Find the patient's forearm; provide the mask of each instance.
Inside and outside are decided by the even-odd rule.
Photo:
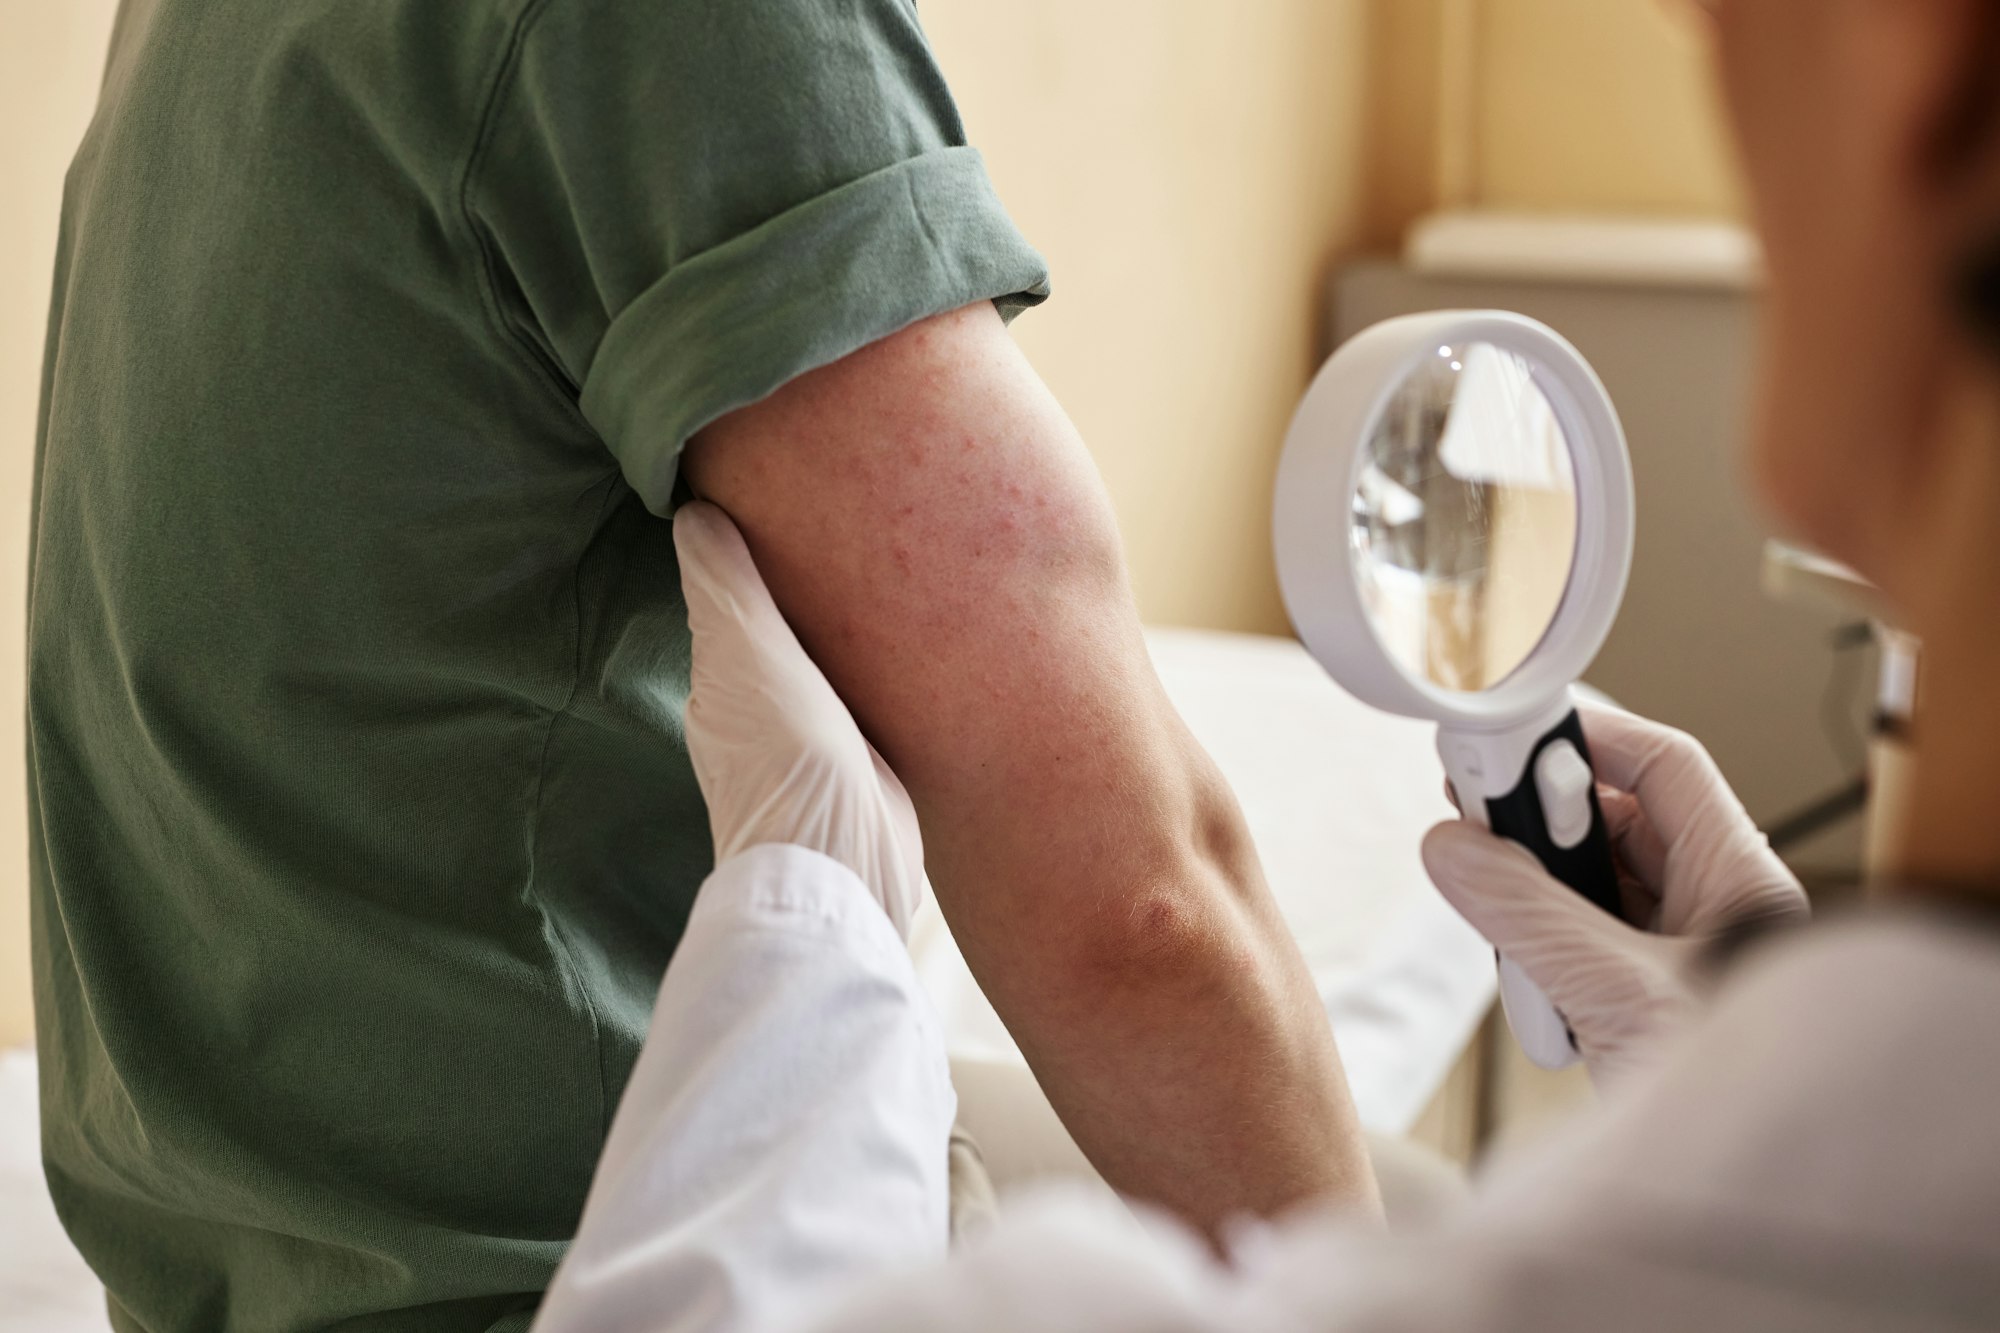
[[[736,517],[779,606],[916,801],[937,897],[974,972],[1040,1075],[1066,1125],[1114,1185],[1205,1222],[1329,1193],[1371,1202],[1374,1194],[1326,1020],[1262,881],[1235,802],[1166,699],[1148,659],[1107,499],[1075,432],[987,306],[921,324],[811,375],[709,429],[687,454],[689,480]]]
[[[1036,830],[1022,826],[1023,843],[1004,849],[980,833],[939,830],[932,865],[960,943],[1079,1145],[1112,1184],[1209,1226],[1245,1208],[1268,1215],[1309,1197],[1335,1198],[1373,1209],[1378,1202],[1324,1014],[1289,933],[1276,915],[1233,801],[1205,757],[1186,740],[1183,767],[1138,776],[1134,785],[1185,789],[1150,792],[1149,800],[1188,808],[1152,828],[1125,828],[1095,848],[1073,846],[1070,867],[1031,845]],[[1092,828],[1095,804],[1070,791],[1080,833]],[[1003,885],[996,866],[1022,868]]]
[[[1308,1197],[1333,1196],[1374,1206],[1373,1186],[1326,1019],[1292,938],[1274,908],[1233,794],[1180,721],[1151,670],[1134,617],[1084,596],[1043,601],[1037,615],[1046,649],[1018,649],[1019,692],[1003,683],[1000,697],[1015,700],[965,728],[977,764],[919,762],[912,787],[925,822],[927,860],[941,903],[964,953],[1078,1143],[1112,1184],[1208,1226],[1239,1210],[1270,1213]],[[1025,730],[1006,723],[1029,714],[1039,721]]]

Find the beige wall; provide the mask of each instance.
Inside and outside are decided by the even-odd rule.
[[[1482,201],[1500,207],[1711,214],[1733,212],[1736,192],[1709,85],[1706,54],[1696,27],[1661,0],[1485,0],[1480,23],[1476,106],[1477,187]]]
[[[1017,324],[1018,338],[1079,425],[1105,476],[1121,519],[1142,611],[1154,623],[1281,631],[1285,623],[1268,560],[1268,491],[1285,420],[1319,353],[1324,272],[1359,245],[1392,246],[1409,220],[1440,203],[1439,154],[1447,142],[1462,146],[1467,203],[1510,208],[1728,214],[1737,206],[1695,27],[1660,0],[1264,0],[1248,5],[1122,0],[1081,5],[1069,0],[924,0],[924,20],[1005,201],[1054,266],[1056,300]],[[1454,71],[1440,54],[1459,32],[1469,60]]]
[[[1730,216],[1740,208],[1733,170],[1712,93],[1703,38],[1684,0],[1375,0],[1378,80],[1371,114],[1370,238],[1392,244],[1409,220],[1440,203],[1542,211],[1609,211]],[[1439,152],[1446,143],[1457,150],[1464,164],[1451,199],[1439,179]],[[1441,54],[1454,48],[1465,54],[1456,66]]]
[[[1507,206],[1728,211],[1732,197],[1703,94],[1696,44],[1649,0],[1264,0],[1237,6],[1199,0],[923,0],[924,19],[1005,200],[1054,266],[1057,300],[1017,324],[1019,339],[1079,424],[1105,475],[1124,530],[1143,612],[1154,622],[1278,631],[1284,625],[1268,559],[1268,490],[1285,421],[1320,352],[1324,274],[1358,243],[1392,243],[1405,222],[1437,201],[1441,42],[1458,10],[1474,16],[1470,87],[1478,131],[1466,145],[1478,199]],[[20,712],[26,492],[55,212],[63,167],[89,113],[112,0],[11,1],[0,9],[0,286],[0,770],[0,1044],[27,1033]]]
[[[1152,0],[1009,0],[924,0],[924,21],[1005,202],[1053,266],[1055,300],[1016,323],[1018,339],[1080,427],[1107,480],[1119,515],[1143,612],[1152,622],[1276,630],[1284,624],[1269,560],[1269,492],[1284,423],[1315,362],[1322,313],[1321,276],[1363,230],[1369,7],[1361,0],[1264,0],[1242,5]]]
[[[62,178],[71,152],[89,118],[113,11],[111,0],[69,0],[48,4],[11,0],[0,9],[0,150],[0,322],[0,1047],[29,1035],[25,881],[26,831],[22,719],[27,523],[32,447]]]

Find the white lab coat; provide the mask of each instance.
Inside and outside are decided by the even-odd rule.
[[[843,865],[802,847],[767,845],[752,848],[720,865],[704,884],[658,995],[650,1032],[614,1119],[575,1240],[533,1326],[537,1333],[744,1333],[776,1327],[856,1278],[939,1260],[945,1252],[948,1222],[947,1144],[956,1106],[940,1025],[919,989],[905,944],[865,885]]]
[[[1141,1222],[1098,1198],[1053,1195],[1014,1209],[991,1234],[949,1262],[907,1271],[944,1245],[944,1151],[951,1106],[935,1022],[860,883],[830,863],[759,848],[771,887],[828,924],[806,939],[780,914],[715,902],[719,871],[667,979],[653,1034],[622,1108],[577,1241],[536,1327],[543,1332],[1027,1333],[1546,1330],[1856,1330],[2000,1328],[2000,932],[1932,919],[1883,917],[1813,930],[1746,961],[1707,1018],[1655,1076],[1619,1090],[1599,1112],[1497,1170],[1459,1218],[1426,1234],[1390,1237],[1331,1216],[1242,1231],[1226,1267],[1164,1221]],[[753,996],[752,1017],[731,1018]]]

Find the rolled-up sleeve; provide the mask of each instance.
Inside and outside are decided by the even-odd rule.
[[[990,299],[1009,317],[1049,294],[1047,265],[1011,222],[965,132],[907,0],[556,0],[526,21],[469,175],[468,196],[487,245],[496,306],[527,350],[555,368],[635,489],[655,512],[668,512],[681,447],[706,424],[791,380],[931,315]]]

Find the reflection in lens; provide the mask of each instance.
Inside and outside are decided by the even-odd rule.
[[[1473,693],[1497,685],[1520,666],[1541,641],[1558,610],[1570,577],[1576,542],[1575,482],[1570,454],[1557,419],[1525,359],[1487,344],[1441,348],[1399,387],[1368,441],[1353,506],[1351,535],[1362,596],[1379,637],[1404,668],[1442,688]]]

